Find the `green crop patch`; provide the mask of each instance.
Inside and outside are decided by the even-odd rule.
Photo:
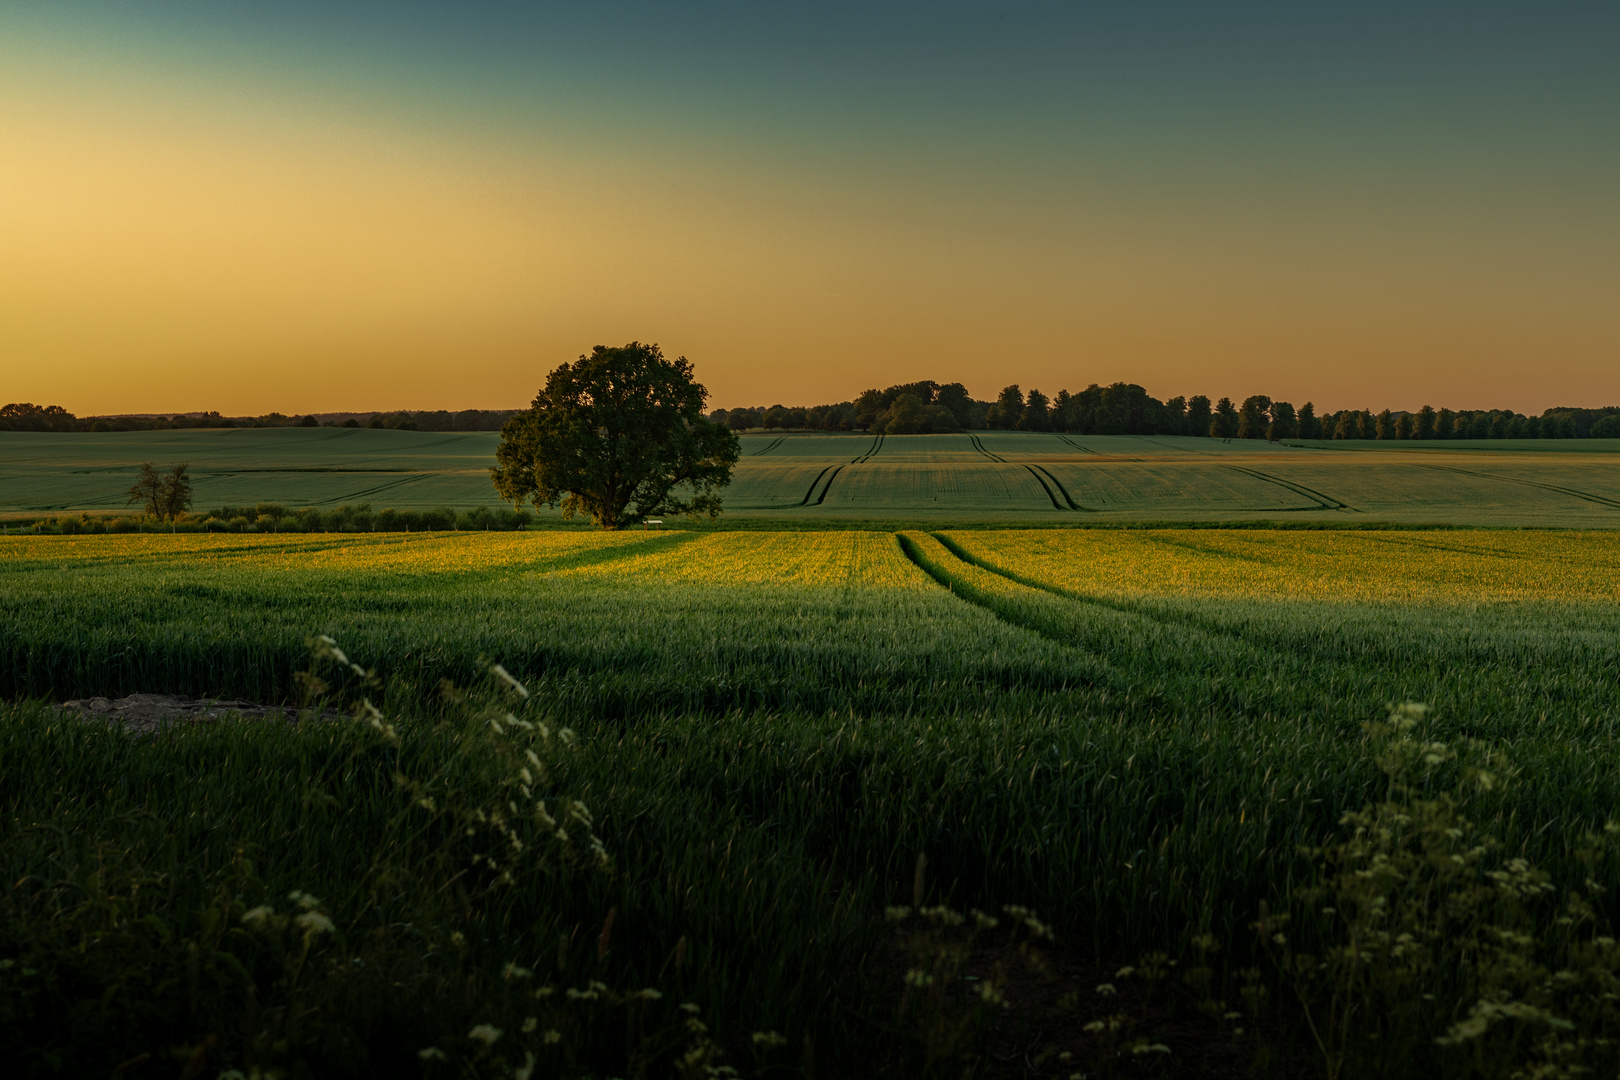
[[[891,950],[927,942],[883,920],[1022,905],[1055,931],[1063,1012],[1005,990],[1024,1045],[1107,1065],[1118,1049],[1095,1035],[1137,1006],[1092,989],[1174,961],[1193,972],[1220,946],[1211,979],[1265,986],[1268,1001],[1317,1000],[1288,984],[1251,927],[1288,913],[1287,948],[1335,939],[1307,888],[1327,888],[1311,850],[1340,836],[1345,815],[1397,797],[1391,820],[1435,813],[1434,842],[1488,832],[1461,865],[1514,877],[1517,858],[1590,897],[1572,953],[1527,922],[1521,954],[1588,972],[1620,887],[1620,861],[1594,859],[1593,841],[1619,799],[1620,532],[1432,530],[916,529],[234,535],[0,536],[0,803],[1,981],[12,994],[0,1031],[76,1072],[111,1070],[162,1043],[325,1076],[413,1070],[428,1050],[488,1063],[503,1046],[513,1069],[553,1053],[554,1075],[631,1075],[627,1054],[670,1063],[691,1050],[692,1015],[739,1071],[772,1075],[761,1047],[813,1047],[818,1070],[847,1075],[877,1060],[911,1076],[938,1051],[928,1026],[891,1025],[906,984]],[[837,469],[825,508],[849,485],[869,498],[948,496],[1029,501],[1103,501],[1078,464],[884,462],[882,448],[867,461],[789,464],[799,496]],[[340,716],[182,723],[147,737],[39,703],[147,693],[205,696],[295,708],[312,685],[359,709]],[[1227,1005],[1182,1001],[1199,1035],[1152,1034],[1191,1060],[1214,1040],[1247,1054],[1267,1049],[1232,1032],[1259,1016],[1267,1033],[1293,1030],[1298,1013],[1226,994]],[[1453,804],[1398,794],[1376,732],[1391,703],[1425,701],[1420,740],[1395,744]],[[1201,461],[1207,483],[1287,500],[1309,487],[1346,498],[1345,486],[1253,459]],[[1478,999],[1449,963],[1400,992],[1447,1002],[1442,1033]],[[1412,1075],[1436,1068],[1428,1014],[1413,1020]],[[1000,978],[973,958],[960,986]]]
[[[723,490],[724,522],[886,522],[1096,524],[1133,522],[1246,523],[1282,521],[1344,526],[1374,523],[1503,527],[1600,528],[1620,526],[1620,475],[1608,440],[1456,443],[1287,443],[1160,436],[1096,436],[999,431],[897,436],[788,432],[745,434],[731,484]],[[489,479],[498,434],[290,428],[91,433],[0,433],[0,515],[121,513],[141,463],[190,463],[198,509],[266,503],[322,509],[369,504],[375,509],[495,508],[499,503]],[[538,521],[552,527],[561,516],[547,509]]]

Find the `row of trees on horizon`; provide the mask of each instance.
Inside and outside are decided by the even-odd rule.
[[[1559,407],[1533,417],[1507,410],[1456,410],[1424,406],[1416,411],[1344,410],[1318,415],[1312,402],[1299,405],[1257,394],[1239,401],[1196,395],[1160,401],[1139,385],[1121,382],[1048,396],[1034,388],[1026,393],[1016,384],[1005,387],[993,402],[972,399],[963,384],[924,381],[865,391],[852,401],[809,407],[782,406],[715,410],[709,417],[738,431],[765,430],[863,431],[878,434],[942,433],[967,430],[1011,430],[1093,434],[1173,435],[1247,439],[1411,439],[1620,438],[1620,406],[1595,409]]]
[[[1239,401],[1196,395],[1159,401],[1138,385],[1122,382],[1048,396],[1037,389],[1024,392],[1014,383],[991,401],[973,400],[961,382],[941,384],[927,380],[866,391],[851,401],[808,407],[773,406],[712,411],[709,418],[737,430],[804,430],[910,434],[982,430],[1047,431],[1080,434],[1154,434],[1256,439],[1370,439],[1620,438],[1620,406],[1595,409],[1556,407],[1533,417],[1507,410],[1456,410],[1426,406],[1414,412],[1395,410],[1344,410],[1318,415],[1311,401],[1299,406],[1258,394]],[[254,417],[228,417],[215,412],[181,414],[78,417],[59,406],[13,403],[0,407],[0,430],[41,432],[163,430],[199,428],[329,427],[433,431],[497,431],[520,410],[439,410],[291,415],[273,412]]]
[[[506,421],[521,410],[439,410],[363,413],[286,414],[272,412],[256,416],[224,416],[215,410],[171,415],[133,414],[79,417],[58,405],[41,406],[30,403],[11,403],[0,407],[0,431],[22,431],[41,432],[175,430],[198,428],[240,428],[297,427],[360,428],[446,432],[459,431],[499,431]]]

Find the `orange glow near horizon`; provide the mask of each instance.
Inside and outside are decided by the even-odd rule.
[[[650,340],[692,359],[716,406],[823,403],[908,379],[961,380],[979,398],[1011,382],[1050,393],[1124,379],[1157,394],[1267,395],[1323,408],[1515,408],[1620,404],[1620,309],[1612,226],[1545,203],[1512,212],[1489,193],[1465,192],[1400,213],[1353,176],[1292,194],[1229,183],[1166,190],[1106,170],[1005,189],[982,160],[961,160],[922,187],[923,164],[857,176],[833,154],[806,166],[733,147],[663,145],[650,158],[630,140],[587,143],[312,105],[278,112],[273,100],[186,100],[128,73],[57,85],[35,72],[0,80],[0,124],[0,399],[61,404],[76,413],[498,408],[525,405],[551,368],[597,345]]]

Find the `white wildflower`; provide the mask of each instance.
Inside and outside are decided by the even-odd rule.
[[[495,676],[504,682],[521,697],[527,699],[530,695],[526,688],[519,682],[500,664],[494,664],[490,670]]]
[[[325,915],[315,911],[311,911],[301,914],[296,920],[297,924],[304,928],[307,933],[315,934],[335,931],[335,925],[332,920]]]

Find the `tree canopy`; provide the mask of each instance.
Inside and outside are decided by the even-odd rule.
[[[176,465],[166,474],[160,473],[149,463],[143,463],[139,477],[128,491],[129,498],[126,505],[139,503],[146,512],[155,517],[173,519],[181,517],[192,506],[192,487],[187,464]]]
[[[621,347],[596,346],[592,352],[553,370],[529,410],[513,417],[503,428],[491,476],[498,494],[520,508],[526,499],[538,506],[561,506],[566,517],[584,512],[605,529],[622,529],[658,514],[718,515],[722,506],[718,491],[730,481],[731,470],[740,454],[740,443],[729,429],[702,416],[707,390],[694,380],[692,366],[686,358],[666,359],[657,345],[633,342]]]

